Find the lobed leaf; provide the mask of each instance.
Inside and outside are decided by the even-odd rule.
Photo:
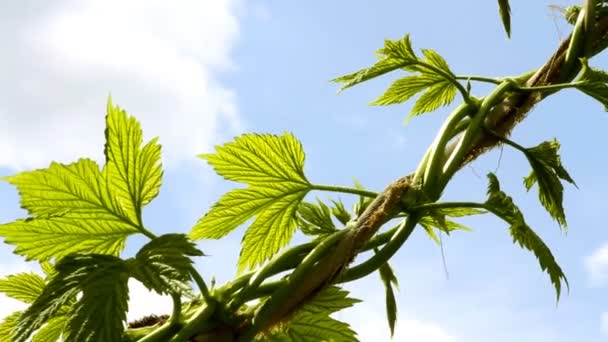
[[[189,289],[190,272],[193,262],[189,257],[196,256],[202,256],[204,255],[184,234],[167,234],[158,237],[152,240],[142,247],[134,259],[130,260],[131,264],[131,274],[149,289],[161,294],[178,293],[182,293],[184,289]]]
[[[30,303],[34,302],[44,289],[45,283],[44,279],[40,276],[32,272],[27,273],[21,273],[10,275],[5,278],[0,278],[0,293],[2,293],[8,297],[21,301],[25,303]]]
[[[117,221],[111,221],[99,219],[75,219],[58,217],[51,219],[21,219],[5,224],[0,225],[0,235],[4,236],[7,243],[16,245],[15,253],[25,256],[27,260],[48,260],[52,258],[58,259],[73,253],[83,252],[114,255],[118,255],[123,248],[127,237],[138,231],[133,226]]]
[[[539,262],[540,266],[543,271],[547,272],[556,291],[557,299],[560,297],[562,281],[569,287],[568,281],[561,268],[557,263],[550,250],[542,240],[526,223],[520,210],[513,202],[511,198],[501,191],[499,181],[493,173],[489,173],[488,199],[485,204],[487,208],[505,221],[510,224],[509,231],[513,239],[514,243],[518,243],[521,247],[533,252]]]
[[[355,333],[348,324],[334,319],[330,315],[335,312],[347,308],[360,301],[356,299],[347,297],[349,292],[334,286],[330,286],[322,291],[312,300],[303,306],[297,311],[289,322],[275,331],[269,336],[264,337],[264,341],[305,342],[313,342],[317,341],[328,342],[336,342],[340,341],[349,342],[354,342],[358,341]]]
[[[106,128],[105,134],[106,138],[104,153],[106,157],[106,163],[103,170],[103,174],[113,194],[115,194],[133,222],[140,223],[141,209],[158,195],[162,180],[161,148],[156,137],[143,146],[142,130],[139,123],[134,117],[128,116],[126,112],[113,104],[110,97],[107,105]]]
[[[332,82],[343,83],[340,90],[344,90],[357,84],[407,66],[417,62],[417,58],[412,48],[409,35],[405,35],[402,39],[393,41],[387,39],[383,48],[377,51],[377,57],[380,60],[370,67],[362,69],[356,72],[333,79]]]
[[[58,315],[48,320],[48,322],[32,337],[32,342],[51,342],[62,341],[61,337],[62,337],[65,326],[67,322],[67,315]]]
[[[2,322],[0,322],[0,341],[13,341],[13,332],[18,320],[22,313],[21,311],[16,311],[11,314],[3,318]]]
[[[64,337],[64,341],[68,342],[95,341],[116,341],[120,340],[126,319],[128,292],[127,282],[128,278],[128,269],[125,262],[115,256],[90,254],[88,255],[71,255],[61,259],[56,265],[57,275],[50,280],[40,295],[20,317],[14,332],[15,342],[26,341],[32,333],[40,328],[44,324],[61,324],[53,319],[62,316],[66,317]],[[49,334],[58,328],[47,327]],[[74,300],[79,292],[81,295],[78,301]],[[65,308],[70,308],[68,313]]]
[[[560,157],[558,153],[560,146],[559,141],[555,140],[544,142],[534,147],[525,149],[525,154],[532,168],[531,174],[524,178],[524,186],[529,191],[534,184],[538,182],[539,192],[539,200],[553,219],[555,219],[561,227],[566,228],[567,226],[563,205],[563,187],[560,178],[576,186],[576,184],[562,165]]]
[[[217,173],[227,179],[248,184],[249,188],[230,191],[214,204],[209,212],[196,223],[190,234],[191,239],[221,238],[256,215],[255,220],[248,228],[243,239],[241,254],[239,260],[239,270],[261,264],[289,242],[296,228],[296,209],[311,187],[303,172],[305,155],[300,143],[291,133],[280,136],[268,134],[245,134],[222,146],[217,146],[215,154],[206,154],[199,156],[207,160]]]
[[[330,208],[317,198],[317,204],[303,202],[298,206],[297,215],[297,220],[299,228],[304,234],[314,236],[322,236],[333,233],[337,230],[332,220]]]

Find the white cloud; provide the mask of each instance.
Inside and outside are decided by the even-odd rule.
[[[603,312],[600,317],[600,328],[602,333],[608,336],[608,312]]]
[[[10,28],[0,33],[4,48],[0,63],[3,80],[0,89],[3,95],[0,105],[0,165],[19,169],[46,166],[50,160],[69,162],[83,155],[102,160],[103,126],[106,96],[111,92],[114,101],[141,120],[146,136],[159,136],[164,148],[164,160],[171,165],[190,160],[220,139],[223,132],[234,132],[240,129],[234,93],[217,81],[217,72],[233,68],[230,56],[239,34],[238,17],[238,0],[181,1],[179,5],[158,0],[111,1],[91,0],[47,4],[30,10],[25,6],[4,7],[0,18]]]
[[[588,272],[589,282],[591,286],[601,286],[608,285],[608,243],[605,243],[584,259],[585,268]]]

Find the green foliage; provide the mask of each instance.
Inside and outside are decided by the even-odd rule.
[[[379,49],[376,54],[379,60],[371,67],[362,69],[356,72],[333,79],[332,82],[343,83],[341,90],[343,90],[365,81],[372,79],[390,72],[416,63],[418,59],[413,51],[409,37],[409,35],[405,35],[402,39],[393,41],[386,39],[383,48]]]
[[[48,320],[48,322],[32,337],[32,342],[53,342],[60,341],[67,322],[68,318],[66,314],[60,314]]]
[[[7,276],[6,278],[0,279],[0,292],[11,298],[27,303],[32,303],[41,293],[45,285],[44,279],[35,273],[30,272],[28,273],[20,273]]]
[[[514,243],[516,242],[522,247],[534,253],[539,262],[541,269],[547,272],[556,291],[558,301],[561,293],[562,280],[569,288],[567,279],[550,250],[542,240],[526,223],[520,210],[513,202],[511,198],[501,191],[499,181],[493,173],[489,173],[488,198],[486,202],[486,208],[510,224],[509,231],[513,239]]]
[[[194,239],[212,238],[217,239],[226,235],[252,217],[257,216],[245,233],[238,265],[240,271],[263,263],[289,242],[296,228],[295,214],[298,206],[311,187],[303,172],[305,155],[300,143],[292,134],[274,135],[245,134],[222,146],[216,147],[217,154],[207,154],[199,156],[207,160],[217,173],[227,179],[248,184],[249,188],[232,190],[223,196],[204,217],[199,220],[190,233],[190,237]]]
[[[22,313],[21,311],[16,311],[11,314],[3,319],[3,320],[0,324],[0,341],[11,341],[13,337],[13,331],[17,324],[17,322]]]
[[[294,315],[287,324],[280,327],[269,336],[264,337],[263,341],[300,342],[357,342],[356,333],[351,329],[349,325],[333,318],[329,315],[341,310],[352,306],[361,300],[348,297],[348,292],[339,288],[334,286],[329,286],[318,294],[309,302],[300,308]]]
[[[337,230],[332,220],[331,213],[331,209],[317,198],[317,204],[302,202],[299,206],[297,213],[297,220],[299,228],[304,234],[312,236],[325,236],[334,232]],[[343,213],[339,212],[340,216]]]
[[[396,277],[393,269],[388,262],[380,267],[378,271],[382,282],[385,288],[385,304],[387,316],[387,319],[392,338],[394,334],[395,325],[397,320],[397,314],[398,310],[396,302],[394,289],[399,289],[398,279]]]
[[[508,38],[509,37],[510,39],[511,31],[511,9],[508,0],[498,0],[499,8],[499,12],[503,25]]]
[[[190,272],[192,268],[192,261],[188,256],[203,256],[204,254],[199,250],[195,246],[184,234],[167,234],[162,236],[155,238],[141,248],[134,259],[130,260],[131,264],[131,274],[149,289],[161,294],[177,293],[189,291]]]
[[[354,85],[398,69],[414,72],[418,74],[401,78],[393,82],[382,96],[371,102],[372,105],[389,105],[403,103],[419,93],[424,92],[416,102],[407,120],[419,114],[433,111],[442,106],[450,104],[455,99],[458,83],[447,62],[435,51],[428,49],[422,49],[423,59],[418,58],[413,51],[408,34],[403,39],[395,41],[386,40],[384,49],[379,50],[379,61],[371,67],[360,70],[354,73],[337,78],[331,81],[343,83],[342,90]]]
[[[142,132],[136,120],[117,107],[113,107],[109,99],[106,120],[106,165],[102,171],[93,160],[81,159],[71,164],[51,163],[49,168],[23,172],[3,179],[16,186],[21,197],[21,205],[32,217],[0,225],[0,236],[4,237],[6,242],[17,246],[15,252],[29,259],[47,260],[53,258],[61,258],[72,253],[83,252],[116,255],[123,249],[127,236],[143,230],[141,219],[141,208],[157,195],[161,180],[160,147],[154,139],[142,148]]]
[[[604,105],[604,109],[608,112],[608,73],[602,70],[599,70],[589,67],[587,59],[581,57],[582,69],[578,81],[576,83],[576,88],[595,99]]]
[[[133,117],[129,117],[126,112],[118,107],[113,105],[110,98],[107,105],[106,128],[105,132],[106,142],[104,152],[106,159],[106,163],[103,174],[108,186],[121,204],[126,215],[136,224],[141,224],[141,208],[157,196],[161,185],[162,173],[160,146],[155,138],[142,147],[143,141],[141,128],[139,122]]]
[[[472,229],[468,227],[451,220],[446,219],[445,216],[460,217],[481,214],[485,213],[485,211],[471,208],[452,208],[448,209],[436,209],[431,211],[420,219],[418,223],[423,227],[427,234],[433,241],[439,245],[441,245],[441,241],[435,232],[435,229],[442,231],[449,235],[453,231],[457,230],[472,231]]]
[[[344,205],[340,200],[336,201],[331,200],[334,205],[331,210],[334,217],[344,225],[346,225],[351,219],[351,214],[346,210]]]
[[[574,185],[576,184],[562,165],[560,157],[558,153],[560,146],[559,141],[555,140],[544,142],[534,147],[525,149],[525,154],[532,168],[531,174],[524,178],[524,185],[528,191],[536,183],[538,183],[539,191],[539,200],[549,213],[562,227],[566,228],[567,226],[563,205],[563,186],[560,179],[564,180]]]

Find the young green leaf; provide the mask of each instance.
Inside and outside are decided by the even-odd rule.
[[[317,198],[318,205],[316,204],[305,202],[300,203],[297,213],[297,219],[299,228],[304,234],[314,236],[322,236],[333,233],[337,230],[332,220],[330,208]]]
[[[50,219],[22,219],[6,224],[0,225],[0,236],[4,237],[6,243],[17,245],[15,253],[25,256],[27,260],[48,260],[52,258],[58,259],[73,253],[81,252],[116,255],[123,249],[128,236],[137,232],[132,226],[113,221],[90,219],[77,219],[57,217]]]
[[[87,255],[73,255],[62,258],[56,265],[57,273],[47,284],[42,292],[32,304],[19,318],[14,332],[15,342],[25,342],[31,334],[53,318],[66,314],[65,307],[71,307],[65,327],[66,331],[65,341],[116,341],[120,340],[126,316],[128,293],[127,281],[128,277],[128,269],[125,262],[115,256],[91,254]],[[75,303],[77,293],[81,293],[81,298]]]
[[[273,256],[278,250],[289,242],[296,228],[295,214],[299,204],[311,188],[310,184],[304,175],[303,169],[305,156],[300,142],[291,134],[285,134],[281,136],[266,134],[245,134],[222,146],[216,147],[217,153],[201,155],[214,168],[217,173],[227,179],[248,184],[249,188],[230,191],[214,204],[210,211],[196,223],[190,234],[191,239],[213,238],[217,239],[226,235],[252,217],[257,217],[246,231],[239,261],[239,270],[258,265]]]
[[[106,129],[105,133],[106,141],[104,153],[106,157],[106,164],[103,170],[104,176],[113,194],[117,196],[130,218],[141,225],[141,209],[158,195],[162,179],[161,149],[156,137],[142,147],[143,141],[141,128],[139,122],[133,117],[128,116],[126,112],[113,104],[110,97],[107,104]]]
[[[563,205],[563,187],[560,178],[576,186],[575,183],[562,165],[560,157],[558,153],[560,146],[559,141],[555,140],[544,142],[532,148],[527,148],[525,154],[532,168],[531,174],[524,178],[524,186],[529,191],[534,184],[538,182],[539,192],[539,200],[553,219],[555,219],[561,227],[566,228],[567,226]]]
[[[353,73],[333,79],[332,82],[343,83],[341,90],[343,90],[359,83],[372,79],[390,72],[416,63],[418,59],[413,51],[408,34],[401,39],[393,41],[391,40],[385,40],[384,48],[377,50],[377,56],[379,61],[369,68],[365,68]]]
[[[264,338],[265,341],[274,341],[313,342],[317,341],[328,342],[340,341],[349,342],[357,342],[356,334],[347,323],[336,320],[330,316],[333,313],[349,307],[360,301],[353,298],[348,298],[348,292],[339,288],[334,286],[330,286],[322,291],[311,301],[298,310],[287,324],[274,331],[272,335]]]
[[[424,229],[428,235],[433,241],[439,245],[442,245],[438,237],[435,233],[435,229],[442,231],[449,235],[451,231],[459,230],[468,231],[472,231],[472,229],[468,227],[451,220],[446,219],[444,215],[447,214],[442,214],[440,210],[438,210],[427,216],[422,217],[419,221],[419,223]],[[459,213],[456,211],[457,215]]]
[[[35,301],[37,297],[41,294],[45,285],[44,279],[40,276],[32,272],[27,273],[21,273],[10,275],[5,278],[0,278],[0,292],[11,298],[19,300],[25,303],[31,303]]]
[[[334,205],[331,210],[334,217],[344,225],[345,225],[351,220],[351,216],[350,214],[346,209],[344,205],[340,200],[336,201],[332,200],[332,202]]]
[[[66,315],[58,315],[48,320],[48,322],[32,337],[32,342],[53,342],[60,341],[68,319]]]
[[[498,0],[499,8],[499,13],[506,33],[508,38],[510,38],[511,30],[511,9],[508,0]]]
[[[420,97],[416,102],[410,114],[406,120],[409,120],[413,117],[424,113],[431,112],[442,106],[449,105],[454,99],[457,91],[455,86],[450,80],[442,79],[427,89],[427,91],[423,94]]]
[[[22,313],[21,311],[16,311],[4,318],[0,324],[0,341],[13,341],[13,331],[17,324],[17,322]]]
[[[599,70],[589,67],[587,59],[581,58],[582,69],[575,87],[595,99],[604,105],[605,110],[608,111],[608,73],[602,70]]]
[[[185,289],[189,288],[188,283],[190,279],[190,271],[193,261],[188,257],[205,255],[183,234],[165,234],[154,239],[142,247],[134,259],[130,260],[132,276],[142,282],[148,289],[153,290],[160,294],[168,294],[172,292],[180,293]]]
[[[391,334],[391,338],[394,334],[394,330],[397,319],[397,314],[398,310],[395,298],[394,290],[393,286],[398,289],[398,280],[395,275],[393,270],[388,262],[381,266],[378,270],[380,275],[381,280],[385,288],[385,295],[387,318]]]
[[[513,239],[514,243],[516,242],[522,247],[534,253],[539,262],[541,269],[547,272],[551,281],[555,288],[558,301],[561,293],[562,280],[569,288],[568,281],[561,268],[557,263],[550,250],[542,240],[526,223],[520,210],[513,202],[511,198],[501,191],[499,181],[493,173],[489,173],[488,198],[486,202],[486,208],[501,218],[510,225],[509,231]]]
[[[389,87],[380,97],[370,103],[372,105],[389,105],[403,103],[419,93],[435,84],[445,81],[441,78],[431,75],[421,74],[423,75],[418,75],[406,76],[396,80]]]

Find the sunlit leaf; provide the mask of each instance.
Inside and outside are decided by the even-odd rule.
[[[408,120],[417,115],[433,111],[442,106],[449,105],[455,98],[457,90],[455,85],[450,81],[445,79],[441,79],[425,91],[416,102],[410,114],[407,119]]]
[[[67,315],[58,315],[48,320],[48,321],[33,337],[32,342],[53,342],[60,341],[67,322]]]
[[[371,67],[362,69],[356,72],[333,79],[332,82],[343,83],[341,90],[343,90],[357,84],[385,74],[412,64],[416,62],[417,58],[412,48],[409,35],[399,40],[385,40],[384,48],[377,50],[378,61]]]
[[[142,207],[158,195],[162,179],[161,150],[156,137],[142,147],[143,141],[141,128],[139,123],[134,117],[128,116],[126,112],[113,104],[110,98],[107,105],[106,128],[105,134],[106,140],[104,153],[106,157],[106,162],[103,171],[106,180],[133,222],[138,222]]]
[[[22,313],[21,311],[16,311],[11,314],[3,318],[3,319],[0,323],[0,341],[12,341],[13,335],[13,330],[16,326],[19,318]]]
[[[41,293],[45,285],[44,279],[40,276],[32,272],[27,273],[21,273],[10,275],[4,278],[0,278],[0,292],[9,297],[27,303],[32,303]]]
[[[544,142],[534,147],[525,149],[525,154],[532,168],[531,172],[524,180],[524,185],[528,191],[536,183],[538,183],[539,189],[539,199],[541,203],[547,211],[563,228],[567,227],[566,219],[563,206],[563,187],[560,178],[574,185],[575,183],[562,165],[560,157],[558,153],[560,146],[559,141],[555,140]]]
[[[6,243],[17,245],[15,253],[25,256],[29,260],[47,260],[53,258],[60,258],[72,253],[83,252],[116,255],[123,249],[127,237],[137,231],[134,227],[115,221],[88,219],[74,219],[57,217],[52,219],[33,219],[17,220],[0,226],[0,235],[4,237]]]
[[[227,179],[248,184],[249,188],[232,190],[215,203],[209,212],[197,222],[190,234],[191,239],[221,238],[254,216],[257,216],[245,233],[242,250],[239,260],[239,270],[258,265],[273,256],[278,250],[289,242],[296,228],[295,214],[298,206],[311,187],[303,172],[305,155],[300,142],[291,134],[285,134],[281,136],[268,134],[245,134],[228,143],[216,147],[216,153],[201,155],[214,168],[217,173]]]
[[[340,200],[336,201],[331,200],[334,205],[331,210],[334,217],[343,224],[345,225],[351,220],[351,216],[349,212],[346,209],[344,205]]]
[[[454,230],[472,231],[472,229],[466,226],[451,220],[446,219],[443,215],[439,210],[431,215],[420,218],[419,223],[424,229],[428,235],[433,241],[439,245],[441,244],[440,240],[436,234],[435,229],[442,231],[449,235]],[[456,211],[457,215],[459,213]]]
[[[556,261],[550,250],[538,235],[527,225],[519,208],[515,205],[510,197],[500,190],[500,186],[498,180],[494,174],[489,173],[488,198],[486,202],[487,209],[491,211],[505,221],[510,224],[509,230],[514,242],[518,243],[522,247],[534,253],[538,260],[542,270],[548,273],[550,279],[556,291],[558,301],[561,293],[562,280],[569,288],[567,279],[562,270]]]

